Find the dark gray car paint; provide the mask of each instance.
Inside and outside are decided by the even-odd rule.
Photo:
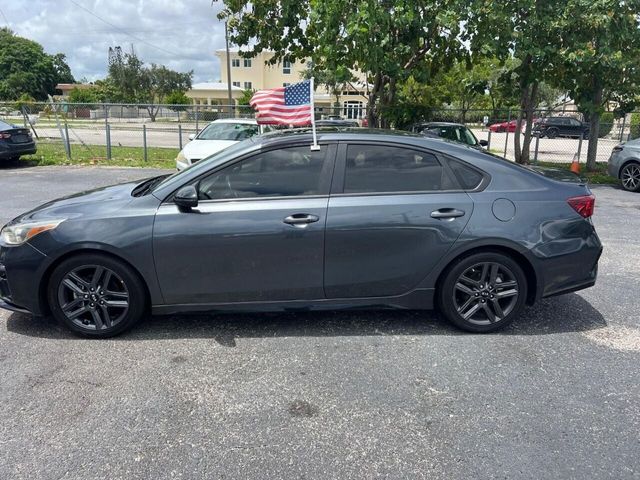
[[[147,286],[155,313],[195,310],[255,310],[381,306],[431,308],[438,279],[449,263],[477,247],[505,249],[517,256],[531,272],[533,299],[593,285],[601,246],[591,222],[580,217],[566,202],[568,197],[590,193],[584,184],[559,182],[464,146],[417,136],[358,132],[320,133],[319,140],[325,144],[363,140],[413,146],[469,162],[489,174],[478,192],[416,193],[397,195],[339,195],[263,200],[202,202],[197,212],[179,211],[170,198],[179,187],[195,182],[201,175],[235,159],[264,149],[310,141],[308,133],[264,135],[247,140],[165,181],[147,196],[132,197],[133,183],[110,187],[54,201],[15,219],[68,218],[54,230],[39,235],[20,247],[0,247],[0,263],[5,265],[12,296],[4,298],[10,308],[23,308],[37,314],[47,311],[41,295],[52,267],[65,256],[81,250],[101,250],[123,259],[139,273]],[[315,213],[322,220],[303,229],[281,223],[285,216],[295,213]],[[508,222],[495,217],[492,206],[498,198],[508,198],[515,206],[516,214]],[[464,209],[464,217],[443,221],[430,218],[431,211],[444,206]]]

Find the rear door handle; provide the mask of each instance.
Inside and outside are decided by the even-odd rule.
[[[464,216],[465,215],[465,211],[452,208],[442,208],[431,212],[430,217],[438,219],[451,219]]]
[[[319,221],[319,216],[310,214],[297,213],[284,218],[283,222],[290,225],[305,225]]]

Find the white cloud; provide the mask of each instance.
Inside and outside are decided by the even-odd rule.
[[[133,46],[139,57],[147,63],[163,64],[170,68],[181,71],[194,70],[194,81],[214,81],[220,79],[220,66],[214,50],[224,47],[224,25],[215,17],[222,5],[214,3],[212,8],[210,0],[74,0],[78,4],[103,18],[105,23],[68,0],[0,0],[2,10],[11,28],[19,35],[40,42],[48,53],[64,53],[76,79],[86,78],[92,80],[106,77],[108,48],[118,46],[127,51]],[[5,19],[0,15],[0,27]]]

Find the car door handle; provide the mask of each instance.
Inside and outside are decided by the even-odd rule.
[[[312,223],[319,221],[319,216],[310,214],[298,213],[285,217],[283,221],[284,223],[292,225],[304,225]]]
[[[431,212],[431,218],[442,219],[451,219],[463,216],[465,215],[465,211],[452,208],[442,208]]]

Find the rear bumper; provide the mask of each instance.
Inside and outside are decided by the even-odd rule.
[[[29,142],[31,143],[17,144],[8,146],[7,144],[0,146],[0,159],[7,159],[22,155],[36,154],[37,150],[36,144],[33,142]]]
[[[594,229],[586,238],[578,238],[545,244],[537,248],[535,254],[539,257],[537,271],[541,281],[541,287],[538,292],[538,297],[543,298],[573,292],[594,286],[596,282],[598,269],[598,262],[603,250],[602,245]],[[545,258],[540,260],[539,253],[544,253]]]

